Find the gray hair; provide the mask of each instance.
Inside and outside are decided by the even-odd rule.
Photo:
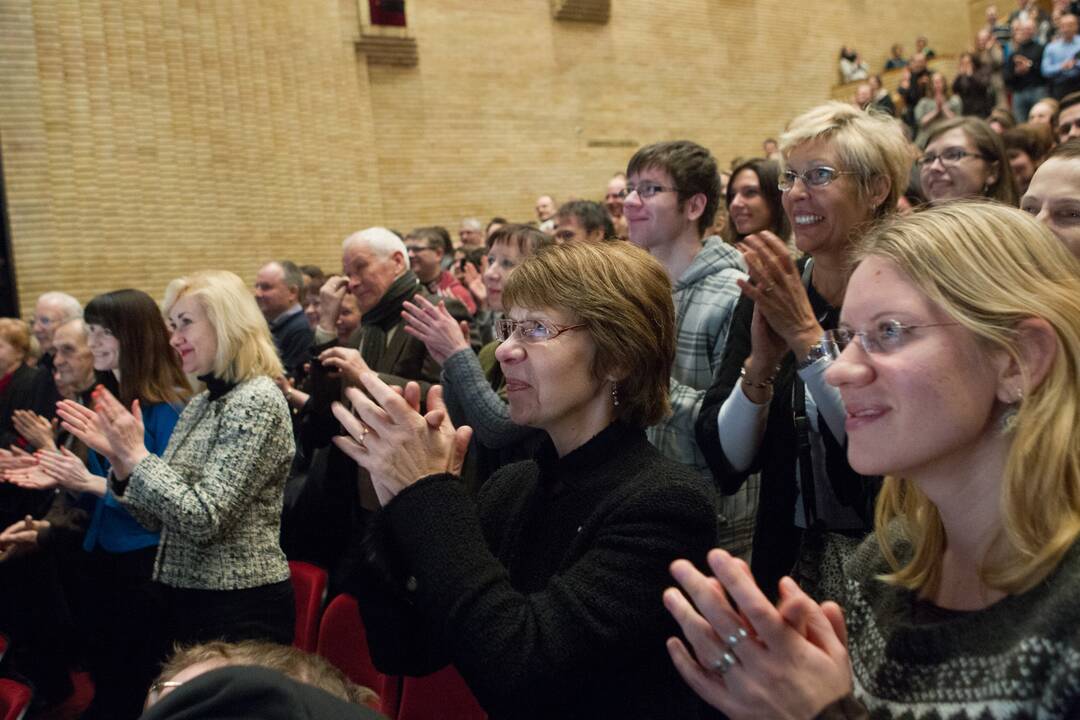
[[[372,227],[350,234],[343,242],[342,249],[346,250],[354,246],[363,246],[367,248],[380,259],[390,258],[395,252],[400,252],[404,258],[408,256],[407,250],[401,238],[387,228],[381,227]]]
[[[89,342],[89,332],[86,322],[80,317],[73,317],[71,318],[67,318],[58,323],[54,329],[54,332],[62,327],[70,325],[76,325],[76,330],[84,344]]]
[[[57,291],[50,291],[42,294],[37,300],[38,304],[42,303],[51,304],[59,307],[63,315],[61,322],[82,317],[83,309],[78,300],[69,294]]]
[[[478,231],[482,231],[483,226],[480,220],[474,217],[469,217],[461,220],[461,228]]]

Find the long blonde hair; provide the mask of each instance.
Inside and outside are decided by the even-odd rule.
[[[991,552],[980,568],[981,579],[990,587],[1014,594],[1031,588],[1051,572],[1080,534],[1080,264],[1045,227],[1025,213],[993,202],[952,202],[886,223],[868,234],[856,252],[856,262],[871,256],[893,261],[921,291],[976,337],[990,351],[1005,351],[1022,367],[1020,321],[1038,317],[1050,324],[1057,338],[1057,358],[1040,384],[1029,389],[1019,404],[1004,470],[1001,498],[1002,530]],[[875,519],[879,544],[894,571],[883,579],[914,590],[937,587],[947,538],[937,509],[914,484],[900,477],[887,477],[877,503]],[[897,518],[904,519],[904,530],[913,547],[913,558],[902,567],[891,548],[884,529]]]
[[[226,382],[239,382],[263,375],[274,378],[283,375],[284,371],[274,346],[267,324],[250,291],[238,276],[228,271],[207,270],[173,280],[166,288],[164,311],[167,315],[180,298],[190,295],[199,302],[214,330],[217,342],[217,350],[212,370],[213,375]]]

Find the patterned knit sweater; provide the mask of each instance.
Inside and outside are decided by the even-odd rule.
[[[222,590],[249,588],[288,580],[289,570],[279,540],[284,485],[295,450],[290,415],[283,396],[269,377],[261,376],[242,382],[216,398],[208,391],[196,396],[182,412],[163,456],[149,455],[135,466],[121,501],[145,527],[162,530],[153,578],[171,587]]]
[[[1008,597],[979,611],[950,611],[931,605],[912,592],[875,579],[890,570],[872,534],[845,560],[837,553],[829,553],[822,567],[822,583],[818,600],[836,599],[845,611],[856,698],[874,718],[938,719],[1065,718],[1080,717],[1080,546],[1074,545],[1054,572],[1033,590]],[[909,543],[899,541],[894,545],[900,559],[911,556]],[[835,705],[827,715],[837,717]]]

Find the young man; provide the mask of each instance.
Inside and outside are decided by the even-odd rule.
[[[747,277],[741,255],[718,237],[702,238],[712,224],[720,201],[720,181],[716,161],[707,149],[690,141],[656,143],[639,150],[628,164],[624,213],[629,225],[630,241],[650,253],[663,264],[673,284],[673,298],[677,315],[677,346],[670,393],[673,415],[648,431],[650,439],[664,455],[693,467],[708,478],[712,475],[696,443],[694,425],[706,390],[722,360],[731,318],[741,292],[736,281]],[[718,498],[719,543],[734,554],[748,555],[756,506],[751,500],[753,494],[747,483],[737,495]]]

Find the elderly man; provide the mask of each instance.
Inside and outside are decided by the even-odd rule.
[[[553,234],[557,242],[594,241],[616,238],[616,232],[612,221],[604,207],[593,201],[575,200],[563,204],[558,210]]]
[[[1045,45],[1041,65],[1042,74],[1050,83],[1052,97],[1060,100],[1066,95],[1080,90],[1080,68],[1077,63],[1077,58],[1080,53],[1080,37],[1078,37],[1078,20],[1076,15],[1067,14],[1061,17],[1058,26],[1058,38]]]
[[[407,249],[400,237],[384,227],[371,227],[348,236],[343,243],[342,275],[329,278],[320,292],[321,311],[313,351],[318,357],[311,370],[311,397],[301,414],[300,437],[307,453],[330,445],[329,451],[319,451],[325,458],[325,472],[312,472],[283,521],[283,546],[290,559],[308,560],[330,569],[332,589],[342,590],[342,582],[357,569],[362,553],[360,542],[369,513],[380,507],[368,475],[329,441],[341,431],[330,404],[343,398],[342,384],[358,386],[360,374],[371,369],[390,384],[403,386],[410,379],[421,383],[425,396],[427,384],[438,382],[440,370],[422,342],[403,331],[402,305],[419,294],[433,300],[410,268]],[[345,344],[338,342],[334,323],[346,292],[356,297],[362,323]],[[454,299],[445,299],[447,308],[459,320],[468,319],[462,305]]]
[[[671,281],[677,316],[676,354],[670,388],[671,416],[647,430],[650,441],[666,456],[687,465],[711,480],[712,473],[696,441],[695,425],[704,398],[724,354],[730,323],[741,292],[737,281],[746,279],[745,264],[739,252],[716,236],[704,237],[722,201],[717,163],[708,149],[688,141],[658,143],[640,149],[630,160],[627,171],[628,181],[624,210],[630,228],[630,242],[648,251],[664,266]],[[735,495],[718,498],[718,543],[734,555],[749,555],[756,509],[748,483]]]
[[[554,218],[556,211],[556,205],[552,196],[548,195],[542,195],[537,198],[535,209],[539,224],[539,229],[544,232],[550,233],[554,228]]]
[[[34,379],[29,409],[49,419],[54,418],[56,402],[60,399],[53,375],[54,363],[54,333],[57,327],[67,321],[82,316],[82,306],[73,296],[61,292],[46,292],[38,298],[31,323],[31,330],[41,349],[42,354],[37,366],[43,370]]]
[[[254,290],[256,302],[267,321],[279,356],[287,374],[294,375],[307,359],[307,354],[313,338],[312,332],[300,302],[304,279],[300,269],[290,260],[268,262],[257,272]]]
[[[480,220],[474,217],[470,217],[462,220],[459,230],[460,247],[467,249],[483,247],[485,239],[483,228]]]

